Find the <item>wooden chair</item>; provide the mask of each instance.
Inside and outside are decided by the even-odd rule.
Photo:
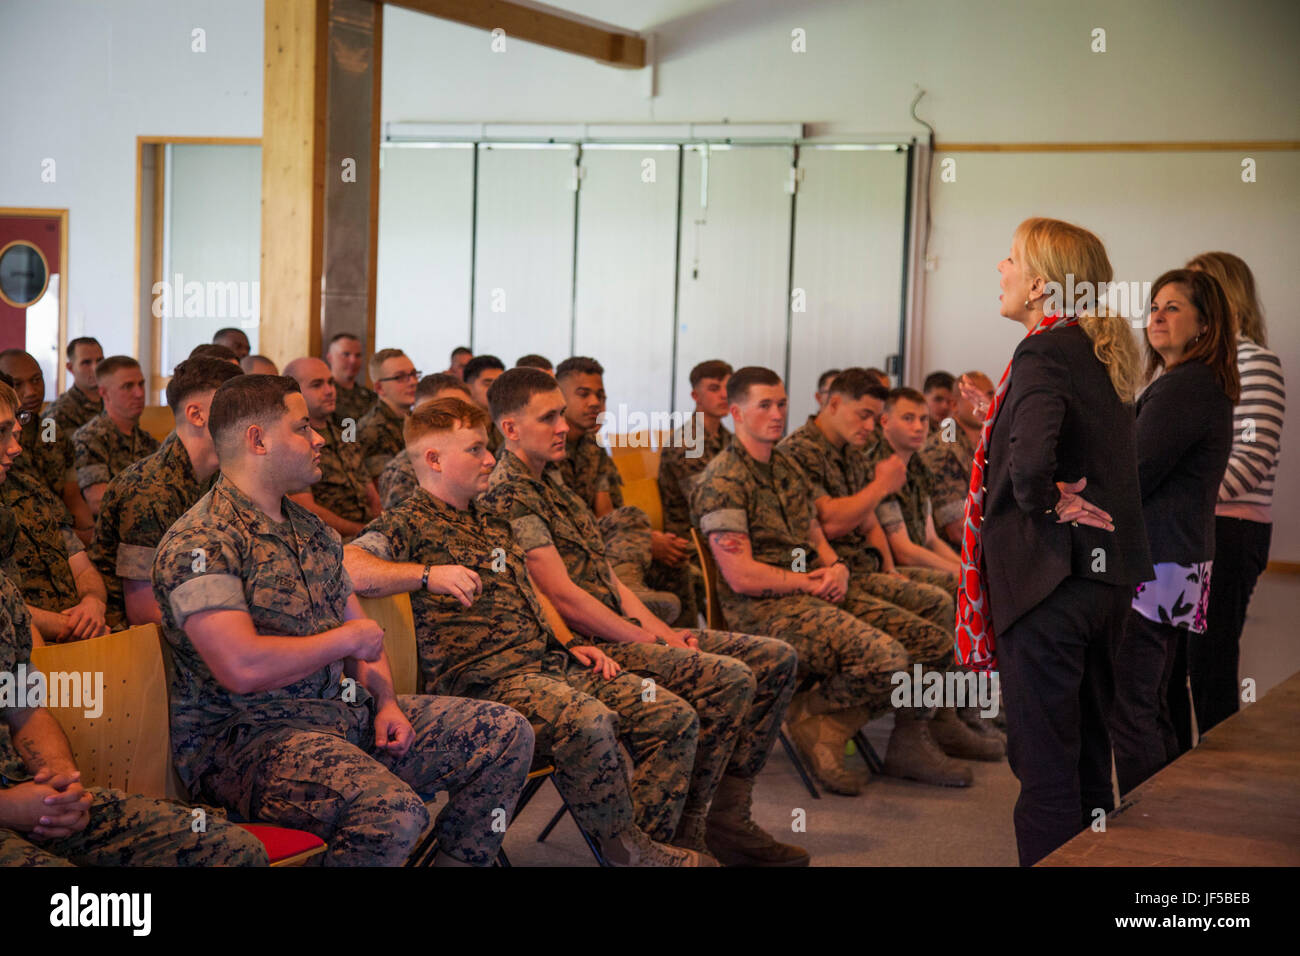
[[[625,505],[635,506],[645,511],[649,517],[652,528],[657,531],[663,531],[663,511],[657,478],[649,477],[625,482],[623,492]]]
[[[717,565],[704,537],[698,529],[692,527],[691,534],[704,576],[706,600],[706,619],[709,629],[720,630],[727,629],[720,602]],[[779,732],[778,739],[809,793],[815,799],[820,799],[821,795],[803,761],[786,734],[783,727]]]
[[[160,442],[164,440],[170,432],[174,430],[175,422],[173,411],[168,406],[146,406],[142,414],[139,424],[140,428]]]
[[[168,689],[158,627],[151,623],[92,639],[33,648],[33,665],[48,675],[53,672],[103,675],[102,713],[96,718],[86,718],[83,706],[47,707],[66,733],[84,785],[116,789],[155,798],[177,800],[181,792],[172,770],[169,732]],[[327,849],[322,839],[304,831],[258,824],[240,824],[263,842],[272,866],[296,866]]]
[[[627,435],[612,436],[610,452],[616,466],[625,483],[646,478],[657,478],[660,449],[662,445],[658,442],[651,448],[652,435],[641,432]],[[634,446],[630,444],[632,440],[638,443]]]

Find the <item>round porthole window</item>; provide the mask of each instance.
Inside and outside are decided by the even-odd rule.
[[[16,240],[5,245],[0,251],[0,299],[14,308],[25,308],[39,301],[47,288],[49,279],[48,265],[44,255],[38,247],[25,240]]]

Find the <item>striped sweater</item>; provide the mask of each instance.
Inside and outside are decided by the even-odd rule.
[[[1271,523],[1271,504],[1278,461],[1285,408],[1285,391],[1283,371],[1276,353],[1243,337],[1238,343],[1237,359],[1241,385],[1241,397],[1234,410],[1234,437],[1227,468],[1219,492],[1215,515]]]

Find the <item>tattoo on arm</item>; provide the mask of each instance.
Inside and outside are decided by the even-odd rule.
[[[711,536],[711,542],[715,543],[721,550],[730,554],[738,554],[743,552],[748,536],[738,532],[714,532]]]

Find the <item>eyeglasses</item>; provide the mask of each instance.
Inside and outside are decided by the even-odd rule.
[[[26,411],[20,410],[17,414],[16,418],[20,426],[24,427],[34,418],[33,413]]]
[[[421,378],[422,374],[419,370],[414,370],[409,372],[401,373],[392,376],[376,379],[376,383],[394,381],[400,382],[411,381],[417,381]]]

